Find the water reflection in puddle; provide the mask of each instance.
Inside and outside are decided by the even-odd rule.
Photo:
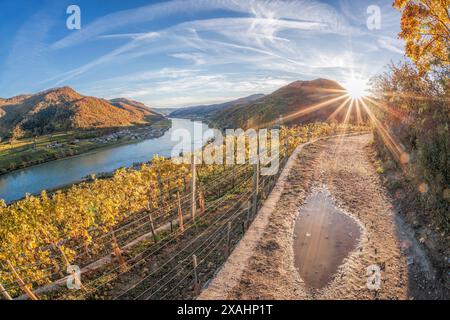
[[[300,212],[295,224],[294,239],[294,250],[295,266],[299,271],[300,275],[307,286],[316,289],[324,288],[333,278],[339,267],[350,252],[354,250],[357,244],[361,234],[361,230],[358,224],[350,217],[335,207],[333,202],[328,194],[324,189],[309,196],[305,205],[300,208]]]

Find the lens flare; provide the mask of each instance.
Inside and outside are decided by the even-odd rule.
[[[345,90],[346,88],[347,93],[351,98],[356,100],[364,97],[368,95],[368,83],[366,79],[351,76],[345,83],[344,86]]]

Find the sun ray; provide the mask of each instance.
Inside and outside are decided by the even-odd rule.
[[[345,135],[346,135],[348,131],[347,124],[349,124],[352,112],[353,112],[354,105],[356,104],[356,100],[349,96],[342,106],[343,107],[347,107],[347,111],[345,115],[345,117],[342,123],[344,125],[343,128],[343,133],[336,138],[336,140],[335,144],[333,148],[333,154],[336,154],[342,147],[344,143]],[[339,157],[335,157],[335,161],[333,162],[334,168],[338,168],[340,164],[339,165],[337,158]]]
[[[284,118],[287,119],[291,119],[303,116],[311,113],[320,109],[328,106],[336,102],[345,98],[347,96],[343,95],[335,98],[331,99],[325,101],[308,107],[296,112],[289,115]]]
[[[346,94],[348,93],[347,90],[343,89],[339,89],[323,88],[318,88],[316,89],[315,90],[315,91],[322,92],[333,93]]]
[[[332,104],[345,98],[349,96],[345,95],[342,95],[337,97],[336,97],[313,105],[285,116],[283,116],[283,121],[290,121],[297,118],[310,114],[323,108],[327,107]],[[264,123],[258,125],[258,128],[266,128],[270,127],[275,124],[278,120],[279,119],[272,121]]]
[[[356,100],[352,99],[351,99],[349,108],[348,109],[346,115],[344,119],[343,124],[346,126],[349,122],[353,108],[354,102]]]
[[[392,108],[390,108],[385,105],[383,105],[375,100],[369,97],[363,97],[363,99],[365,99],[368,101],[373,105],[382,111],[388,113],[394,117],[400,120],[404,120],[406,115],[399,110],[395,110]]]
[[[361,100],[362,105],[364,109],[367,113],[370,119],[379,133],[382,139],[386,146],[390,151],[398,163],[404,164],[408,158],[407,154],[403,148],[398,144],[392,136],[382,124],[375,116],[365,102]]]
[[[349,95],[348,97],[333,113],[327,118],[326,122],[328,122],[336,118],[337,116],[342,110],[351,100],[352,99]]]
[[[350,97],[349,105],[343,122],[344,128],[344,130],[343,135],[337,138],[336,145],[334,149],[334,151],[335,151],[341,147],[343,143],[344,139],[344,136],[347,132],[347,124],[349,123],[350,117],[351,114],[353,109],[354,99],[351,99]]]
[[[361,112],[360,105],[360,100],[362,99],[355,99],[356,107],[357,119],[357,123],[358,125],[363,123]]]
[[[422,101],[437,101],[450,102],[450,98],[435,97],[431,96],[426,96],[408,93],[396,92],[385,92],[384,95],[388,97],[394,98],[397,97]]]
[[[344,84],[344,86],[348,95],[354,99],[359,99],[367,95],[368,93],[368,83],[366,79],[362,77],[356,77],[356,76],[352,74],[347,80]]]

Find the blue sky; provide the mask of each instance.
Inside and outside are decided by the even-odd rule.
[[[9,97],[24,93],[32,93],[54,87],[68,85],[83,94],[106,98],[123,97],[135,99],[154,107],[173,107],[220,102],[257,93],[269,93],[290,82],[325,77],[344,83],[352,74],[366,78],[382,72],[389,61],[397,61],[403,57],[403,43],[398,38],[400,15],[387,0],[342,0],[326,1],[304,0],[283,1],[245,0],[192,0],[170,1],[128,0],[33,0],[0,0],[0,97]],[[70,30],[66,27],[67,7],[73,3],[81,8],[81,30]],[[377,5],[381,10],[381,29],[371,30],[367,27],[367,7]]]

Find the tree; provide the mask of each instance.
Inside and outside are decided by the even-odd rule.
[[[417,199],[418,203],[417,211],[429,214],[430,223],[437,225],[446,230],[450,230],[450,199],[446,196],[448,187],[450,183],[450,137],[449,133],[450,125],[450,90],[449,73],[430,71],[422,75],[412,62],[404,62],[397,65],[390,64],[388,71],[374,79],[373,86],[377,104],[373,105],[374,113],[389,133],[408,155],[406,163],[399,161],[403,172],[408,179],[410,191],[404,191],[411,196],[418,195],[417,191],[420,185],[424,183],[427,185],[427,192],[421,193]],[[375,133],[375,140],[380,157],[386,161],[386,166],[393,166],[393,160],[401,160],[391,156],[392,152],[381,134]]]
[[[394,0],[394,7],[402,12],[400,38],[405,40],[406,55],[411,58],[418,68],[422,75],[434,67],[446,69],[450,68],[450,0]]]

